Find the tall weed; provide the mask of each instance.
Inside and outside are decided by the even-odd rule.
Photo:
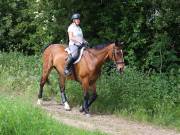
[[[180,78],[178,75],[164,74],[160,74],[154,73],[148,74],[138,71],[134,68],[126,67],[124,74],[119,74],[112,69],[110,73],[106,73],[104,69],[102,74],[97,83],[97,89],[98,97],[96,102],[91,106],[91,111],[98,113],[113,113],[118,115],[122,115],[129,116],[134,119],[136,119],[144,121],[148,121],[164,125],[172,126],[176,127],[180,129]],[[21,93],[29,93],[35,97],[38,92],[42,65],[41,64],[40,56],[24,56],[20,53],[0,53],[0,85],[1,89],[12,92]],[[68,81],[66,84],[66,91],[71,105],[78,105],[82,104],[83,97],[83,93],[80,84],[73,81]],[[56,71],[53,71],[49,77],[50,81],[50,85],[45,85],[44,96],[43,94],[44,99],[49,99],[55,96],[60,102],[60,91],[58,85],[58,79]]]

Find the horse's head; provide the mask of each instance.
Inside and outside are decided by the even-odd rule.
[[[124,43],[125,42],[115,41],[112,45],[112,50],[110,51],[110,55],[109,55],[111,60],[114,61],[114,62],[116,65],[117,70],[121,73],[122,73],[125,65],[123,55],[122,47]]]

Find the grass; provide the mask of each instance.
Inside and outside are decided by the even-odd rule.
[[[37,98],[34,97],[37,95],[40,72],[40,63],[39,58],[36,62],[36,56],[29,57],[25,57],[18,53],[9,53],[11,54],[0,53],[0,135],[58,135],[66,135],[64,134],[73,135],[104,135],[99,132],[93,132],[82,130],[68,126],[58,122],[45,113],[39,108],[32,105],[33,100]],[[47,91],[47,95],[49,95],[48,93]]]
[[[138,72],[132,69],[127,69],[124,75],[119,76],[118,74],[114,72],[109,76],[104,73],[98,81],[97,84],[98,100],[92,105],[91,111],[119,115],[131,118],[132,119],[141,121],[150,122],[160,125],[176,128],[180,130],[180,92],[178,80],[177,78],[172,80],[168,77],[164,75],[160,75],[154,74],[150,75],[150,76],[143,73]],[[67,84],[68,94],[69,98],[73,104],[80,104],[82,100],[79,100],[79,95],[82,95],[79,84],[73,82]]]
[[[101,133],[97,132],[93,132],[82,130],[68,126],[58,122],[49,116],[41,110],[41,109],[34,106],[28,101],[22,98],[12,97],[5,95],[6,96],[2,95],[0,97],[0,109],[1,107],[0,114],[0,135],[66,135],[64,134],[73,135],[104,135]]]
[[[170,127],[180,130],[180,76],[176,75],[166,74],[159,74],[155,73],[149,74],[143,73],[132,68],[127,68],[122,76],[113,71],[109,76],[106,72],[103,72],[101,78],[98,80],[97,85],[98,99],[92,106],[90,110],[96,112],[114,114],[123,116],[128,117],[135,120],[152,122],[153,123]],[[41,63],[40,56],[24,56],[20,53],[8,53],[0,53],[0,87],[5,91],[13,92],[28,95],[33,97],[37,97],[39,87],[39,83],[41,72]],[[82,91],[80,86],[78,83],[70,81],[66,84],[67,94],[71,105],[78,105],[82,103]],[[58,84],[57,74],[54,70],[50,76],[51,85],[46,85],[45,88],[43,98],[48,99],[53,96],[60,100],[60,96]]]

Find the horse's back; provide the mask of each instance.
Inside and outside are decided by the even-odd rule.
[[[58,51],[63,52],[65,51],[64,48],[65,50],[65,45],[63,44],[51,44],[44,50],[43,54],[49,53],[60,52]]]

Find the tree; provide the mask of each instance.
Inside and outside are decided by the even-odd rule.
[[[180,50],[179,45],[180,41],[180,37],[179,33],[180,29],[179,24],[180,24],[179,9],[180,1],[172,0],[171,1],[165,0],[135,0],[137,1],[129,0],[98,0],[94,1],[90,0],[82,1],[84,0],[34,0],[30,1],[26,0],[9,0],[0,2],[0,12],[2,17],[0,19],[0,42],[1,48],[6,50],[14,48],[18,50],[22,50],[30,53],[34,52],[35,53],[39,52],[43,46],[52,43],[68,43],[67,28],[71,22],[70,18],[73,13],[77,12],[81,14],[82,21],[81,26],[83,29],[85,38],[90,42],[91,46],[101,43],[118,39],[119,40],[123,40],[125,44],[124,50],[126,51],[125,56],[126,64],[132,66],[145,70],[153,69],[158,72],[171,71],[169,70],[175,71],[179,68],[178,61],[178,54]]]

